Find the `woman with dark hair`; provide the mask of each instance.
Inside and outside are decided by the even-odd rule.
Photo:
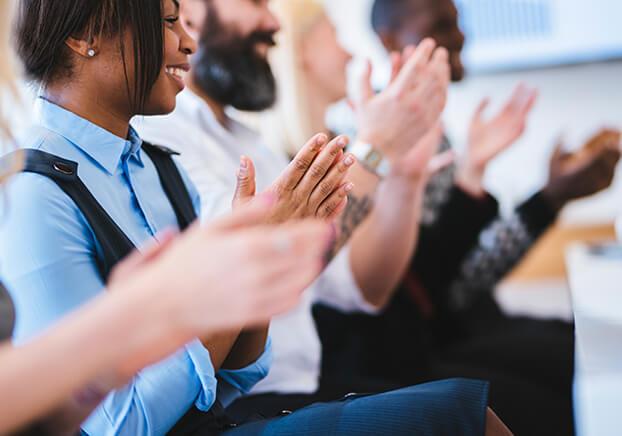
[[[68,434],[77,429],[84,418],[99,402],[105,392],[101,380],[114,375],[120,382],[129,378],[140,369],[173,353],[198,334],[260,323],[295,304],[302,289],[316,276],[329,239],[326,226],[318,223],[308,223],[276,229],[261,225],[271,207],[271,201],[257,203],[207,228],[197,226],[175,239],[171,232],[161,236],[161,244],[151,246],[125,260],[115,271],[107,291],[33,340],[18,347],[0,344],[0,434],[5,434],[40,419],[23,432],[31,434]],[[5,60],[0,67],[0,95],[3,115],[14,97],[12,57],[8,44],[12,1],[0,0],[0,56]],[[0,283],[0,341],[9,340],[15,319],[13,305],[4,288]],[[13,142],[10,126],[0,116],[0,143],[3,149]],[[11,160],[0,175],[0,184],[24,162],[22,158]],[[240,266],[247,272],[223,279],[232,268]],[[276,269],[281,272],[279,277],[267,278],[258,273]],[[292,251],[278,249],[284,239],[291,240]],[[219,260],[206,264],[199,259],[216,256]],[[38,418],[55,410],[47,419]],[[80,288],[81,283],[74,283],[71,288]],[[183,278],[176,274],[183,267]]]
[[[18,174],[7,191],[11,207],[0,240],[0,265],[17,306],[18,320],[15,336],[19,342],[31,337],[61,317],[100,295],[105,286],[123,278],[109,273],[111,265],[129,248],[161,237],[163,228],[184,227],[197,213],[198,199],[191,184],[172,161],[170,150],[143,143],[129,124],[134,115],[166,113],[175,107],[175,96],[184,86],[182,75],[194,46],[178,22],[178,3],[174,0],[54,0],[23,0],[18,30],[18,50],[28,74],[42,85],[39,125],[22,138],[28,173]],[[179,434],[209,434],[210,430],[223,431],[229,423],[217,412],[266,375],[270,361],[270,345],[265,328],[238,330],[192,341],[175,355],[138,373],[127,382],[128,372],[105,372],[93,390],[86,393],[89,400],[127,381],[124,387],[113,391],[81,427],[87,434],[165,434],[172,429]],[[372,396],[354,396],[335,403],[314,405],[293,414],[236,428],[231,434],[280,434],[304,431],[308,434],[358,434],[365,433],[412,434],[421,431],[458,434],[507,434],[507,430],[486,406],[487,385],[481,381],[449,381]],[[314,187],[326,180],[308,172],[314,160],[343,159],[344,153],[335,152],[336,143],[317,138],[309,143],[284,175],[284,182]],[[334,204],[306,213],[311,216],[322,210],[337,211],[344,206],[343,179],[328,175],[334,195],[327,196]],[[302,217],[299,203],[309,203],[309,198],[286,198],[285,193],[277,193],[281,214]],[[288,254],[294,264],[306,256],[291,247],[305,248],[286,236],[277,239],[271,249]],[[193,406],[206,414],[208,427],[184,426],[180,419]],[[292,269],[284,265],[253,272],[266,280],[287,277]],[[231,267],[227,277],[212,276],[212,281],[228,282],[229,275],[237,278],[233,286],[250,286],[236,281],[248,274],[243,263]],[[198,254],[190,258],[181,249],[173,253],[191,266],[222,261]],[[73,418],[89,409],[82,400],[70,405],[55,417],[62,422],[66,412]],[[41,156],[52,162],[57,179],[38,172],[45,163]],[[188,280],[185,270],[167,272],[183,287]],[[307,262],[325,242],[318,232]],[[253,242],[241,250],[247,257],[261,247]],[[76,360],[94,358],[77,350],[69,356]],[[117,274],[132,277],[126,268]],[[263,257],[274,257],[269,248]],[[232,289],[231,300],[239,304]],[[169,293],[178,294],[173,284]]]
[[[19,142],[25,149],[27,172],[16,175],[6,194],[11,207],[1,230],[0,252],[2,275],[14,301],[18,315],[14,336],[18,344],[26,341],[93,299],[133,299],[120,283],[143,276],[125,268],[111,276],[113,264],[135,247],[155,240],[166,243],[165,229],[187,226],[193,219],[198,200],[193,187],[173,164],[170,151],[144,144],[128,124],[134,115],[169,113],[174,107],[176,94],[184,87],[182,76],[195,45],[178,23],[178,3],[174,0],[121,0],[79,1],[23,0],[20,5],[17,33],[17,50],[29,77],[41,85],[39,125],[26,132]],[[330,238],[324,224],[304,224],[306,229],[283,227],[267,247],[263,236],[247,234],[246,244],[221,245],[219,237],[247,223],[266,221],[256,208],[265,209],[258,200],[252,218],[233,218],[209,231],[194,229],[176,251],[176,267],[169,265],[173,258],[167,255],[166,280],[152,271],[149,282],[159,276],[167,291],[183,300],[182,288],[188,283],[195,292],[199,272],[205,286],[230,289],[228,303],[238,305],[244,316],[219,304],[214,324],[238,333],[213,334],[200,341],[172,329],[177,345],[192,341],[175,355],[134,375],[133,371],[156,359],[133,358],[120,369],[107,366],[86,397],[72,402],[55,417],[61,426],[86,415],[109,390],[131,381],[108,396],[83,427],[89,433],[161,434],[169,430],[193,405],[207,411],[216,399],[216,372],[227,388],[223,388],[223,402],[248,388],[266,374],[271,354],[265,327],[253,329],[256,324],[288,306],[319,271],[322,253]],[[30,157],[52,159],[54,170],[71,181],[70,186],[38,172]],[[160,170],[165,168],[186,203],[170,194]],[[263,291],[267,291],[257,309],[258,316],[247,311],[254,300],[243,293]],[[76,362],[103,357],[87,348],[70,356]],[[176,302],[167,301],[162,318],[170,316],[175,327]],[[99,329],[130,327],[124,323],[99,319]],[[98,217],[81,203],[87,196],[96,207]],[[260,251],[263,267],[255,268],[251,259]],[[111,298],[102,294],[106,285],[117,290]],[[79,185],[85,188],[77,198],[68,193]],[[122,338],[118,338],[117,353],[126,349]],[[163,304],[172,297],[155,296]],[[116,231],[102,236],[102,227]],[[199,324],[189,312],[187,322]],[[297,177],[300,172],[295,167],[289,177]],[[211,244],[201,252],[196,244]],[[226,272],[242,267],[234,276]],[[198,298],[197,307],[208,309]],[[332,201],[344,202],[338,194]],[[144,312],[150,313],[150,305],[144,305]],[[249,330],[238,334],[245,324]],[[232,263],[229,249],[235,250]],[[192,334],[204,331],[194,327]],[[275,300],[265,300],[273,293]]]

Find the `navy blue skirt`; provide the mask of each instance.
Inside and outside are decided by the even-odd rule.
[[[388,435],[392,436],[409,435],[484,435],[488,394],[488,383],[481,381],[466,379],[450,379],[415,386],[380,394],[347,397],[340,401],[314,404],[286,416],[245,424],[223,433],[227,436],[239,436],[252,435],[256,436],[305,435],[311,436],[348,435]]]

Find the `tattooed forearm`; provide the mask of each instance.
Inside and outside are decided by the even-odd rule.
[[[333,248],[330,252],[330,258],[334,257],[339,251],[348,241],[358,226],[367,218],[371,211],[373,206],[373,199],[366,195],[360,198],[352,194],[348,196],[348,202],[339,222],[339,233],[335,241]]]

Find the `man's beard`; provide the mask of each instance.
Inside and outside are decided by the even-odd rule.
[[[193,79],[195,84],[208,96],[220,104],[233,107],[239,110],[250,111],[262,111],[273,106],[276,100],[276,81],[268,61],[257,53],[256,49],[257,43],[266,43],[274,46],[273,32],[255,32],[247,37],[241,37],[233,34],[220,23],[214,9],[209,11],[204,30],[200,40],[199,49],[193,60]]]

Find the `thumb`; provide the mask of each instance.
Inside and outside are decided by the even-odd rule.
[[[233,213],[210,224],[209,229],[213,231],[229,231],[258,225],[266,223],[273,207],[276,201],[276,196],[271,193],[264,193],[241,205],[233,211]]]
[[[566,145],[564,140],[562,136],[560,135],[557,140],[553,153],[549,161],[549,174],[553,174],[556,173],[562,164],[571,154],[566,151]]]
[[[251,200],[255,195],[256,191],[255,168],[252,160],[245,156],[242,156],[240,160],[240,166],[237,172],[237,182],[233,200],[233,209],[235,209]]]
[[[360,89],[362,103],[369,101],[374,95],[374,92],[371,81],[372,81],[373,68],[370,60],[367,60],[366,64],[366,68],[364,73],[361,78]]]
[[[406,158],[410,167],[414,174],[418,174],[427,177],[429,174],[431,160],[437,153],[441,143],[443,135],[443,130],[442,123],[439,121],[417,144],[408,154]]]
[[[553,161],[557,161],[562,159],[568,156],[569,152],[566,152],[566,146],[564,138],[560,135],[556,141],[556,143],[551,160]]]
[[[451,165],[455,163],[456,158],[454,150],[451,149],[436,155],[430,159],[427,168],[429,179],[436,175],[440,173]]]
[[[484,98],[478,105],[473,116],[473,121],[476,122],[480,122],[483,118],[484,113],[488,107],[490,103],[490,99],[488,98]]]
[[[391,73],[390,84],[394,82],[397,78],[400,72],[402,65],[402,57],[401,53],[397,52],[392,52],[390,56],[391,68]]]

